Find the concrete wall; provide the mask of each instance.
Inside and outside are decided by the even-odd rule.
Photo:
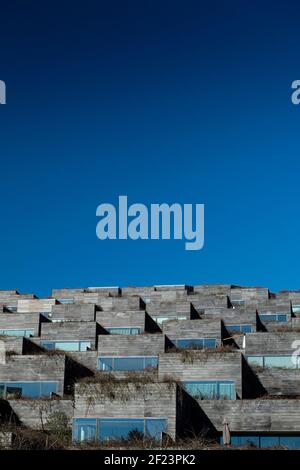
[[[10,356],[6,358],[6,364],[0,364],[0,382],[11,381],[58,381],[58,394],[62,395],[64,391],[65,379],[65,357],[62,355],[31,355],[21,356],[15,355],[17,356]]]
[[[152,318],[144,311],[119,311],[117,312],[113,311],[96,311],[96,319],[99,324],[104,328],[117,327],[139,327],[141,330],[141,332],[155,332],[160,330]]]
[[[163,323],[163,333],[167,335],[170,340],[173,341],[179,338],[216,338],[220,344],[221,338],[221,321],[212,319],[213,320],[195,320],[173,320],[167,321]]]
[[[215,284],[217,285],[194,285],[193,288],[194,292],[202,295],[209,296],[219,295],[228,296],[230,295],[231,287],[231,285],[226,285],[218,284],[220,285]]]
[[[245,300],[246,304],[249,301],[259,302],[260,301],[267,301],[269,298],[269,291],[267,288],[259,287],[249,287],[231,286],[230,296],[230,300],[232,301],[237,299],[241,299]]]
[[[8,337],[3,336],[1,339],[1,343],[3,344],[2,349],[6,352],[14,352],[17,354],[23,354],[24,350],[24,338],[22,337],[12,337],[6,336]]]
[[[43,324],[47,323],[47,319],[38,313],[25,313],[27,314],[15,313],[17,314],[11,313],[13,314],[0,314],[0,329],[34,329],[34,335],[39,337],[40,333],[40,327],[43,322]]]
[[[159,379],[162,380],[166,377],[171,377],[178,381],[209,380],[231,380],[235,381],[237,395],[242,399],[242,358],[240,352],[204,352],[198,351],[187,354],[181,353],[166,353],[159,356],[159,366],[158,371]]]
[[[96,351],[87,351],[85,352],[69,352],[68,355],[70,357],[79,364],[83,366],[94,373],[97,371],[97,366],[98,352]]]
[[[225,417],[228,421],[231,432],[272,432],[276,433],[291,432],[300,432],[300,400],[264,400],[240,400],[234,401],[224,400],[215,402],[207,400],[202,400],[198,402],[200,407],[219,432],[222,432],[223,426],[222,424]]]
[[[116,296],[120,295],[120,287],[91,287],[89,288],[72,288],[52,289],[52,297],[58,299],[69,299],[77,301],[84,300],[85,294],[89,295],[90,294],[96,294],[98,299],[99,296]]]
[[[56,304],[57,303],[56,299],[50,298],[46,299],[22,299],[18,300],[17,309],[18,313],[24,313],[35,312],[39,313],[46,312],[51,312],[52,306]]]
[[[96,322],[59,322],[57,323],[48,323],[42,324],[41,333],[41,340],[54,341],[58,341],[69,340],[74,341],[78,340],[85,341],[91,341],[92,348],[97,348],[97,335],[101,332]]]
[[[67,417],[69,421],[70,430],[71,429],[73,414],[73,404],[72,400],[63,399],[29,400],[24,399],[20,400],[14,399],[16,400],[8,400],[11,408],[21,423],[25,426],[34,429],[48,429],[47,423],[54,413],[64,413]]]
[[[247,334],[246,339],[245,355],[268,354],[291,354],[296,350],[292,348],[293,341],[299,341],[300,346],[300,332],[273,332],[263,332],[257,333]]]
[[[93,304],[65,304],[63,305],[53,305],[51,313],[51,320],[54,321],[61,320],[66,322],[69,321],[85,321],[94,322],[96,318],[96,306]]]
[[[123,311],[140,310],[140,307],[141,301],[139,296],[131,296],[129,297],[108,297],[100,299],[98,304],[101,310],[106,311]]]
[[[262,369],[251,366],[255,373],[259,381],[262,385],[266,391],[268,395],[279,396],[296,396],[300,397],[300,370],[295,369],[291,369],[271,367]]]
[[[176,436],[176,413],[177,403],[176,394],[177,388],[176,384],[170,383],[148,383],[144,384],[120,382],[109,384],[77,384],[75,388],[75,402],[74,417],[119,418],[132,418],[159,417],[168,419],[168,427],[167,432],[174,440]]]
[[[98,356],[105,355],[111,356],[116,356],[155,355],[165,352],[165,348],[166,340],[165,335],[159,334],[145,334],[143,335],[100,335],[98,338]]]
[[[191,316],[191,303],[188,301],[164,302],[166,301],[153,301],[155,302],[150,302],[146,304],[146,310],[149,315],[160,316],[166,316],[170,315],[171,317],[175,315],[186,315],[189,319]]]

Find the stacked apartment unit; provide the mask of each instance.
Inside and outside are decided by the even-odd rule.
[[[275,295],[266,288],[244,287],[229,285],[161,285],[152,287],[54,289],[50,298],[40,299],[33,295],[24,295],[14,291],[0,291],[0,417],[2,430],[12,422],[33,429],[45,429],[53,414],[65,416],[72,432],[74,442],[121,440],[125,441],[137,436],[160,442],[165,439],[175,442],[188,436],[200,436],[219,445],[228,445],[228,428],[231,446],[251,445],[260,448],[280,446],[289,449],[300,449],[300,334],[300,292],[281,292]]]

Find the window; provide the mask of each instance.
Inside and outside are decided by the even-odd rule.
[[[178,339],[174,341],[177,348],[187,349],[186,348],[194,349],[215,348],[216,346],[216,339],[214,338],[193,338],[189,339]]]
[[[263,367],[274,367],[294,369],[299,368],[298,360],[294,363],[292,355],[265,355],[263,356],[246,356],[247,362],[251,365]]]
[[[252,445],[258,448],[283,447],[291,450],[300,449],[300,436],[271,435],[242,435],[238,436],[231,436],[231,445],[235,446],[239,446]],[[220,443],[223,444],[223,437],[220,438]]]
[[[118,439],[128,439],[132,437],[136,434],[149,437],[159,441],[161,440],[162,434],[167,428],[167,420],[163,418],[95,418],[91,419],[87,418],[75,418],[73,425],[73,439],[76,441],[92,441],[98,439],[102,441],[105,440]]]
[[[259,436],[231,436],[231,445],[235,446],[239,446],[252,445],[256,447],[259,447]],[[220,442],[223,446],[223,437],[220,438]]]
[[[264,365],[264,358],[261,356],[247,356],[247,360],[250,365],[263,367]]]
[[[293,305],[292,308],[293,313],[300,313],[300,305]]]
[[[27,337],[34,336],[34,329],[1,329],[0,331],[0,335],[10,336],[14,336]]]
[[[144,434],[144,419],[99,419],[99,440],[120,439],[127,439],[135,433]]]
[[[157,368],[158,364],[158,356],[146,356],[124,357],[107,357],[103,356],[98,358],[98,369],[105,371],[113,371],[111,370],[120,371],[133,371],[144,370],[148,368]]]
[[[149,418],[145,420],[145,432],[146,436],[154,439],[158,441],[160,441],[162,437],[162,433],[166,431],[167,425],[167,421],[164,419],[151,419]]]
[[[141,328],[139,327],[111,327],[106,329],[110,334],[114,334],[133,335],[140,334],[141,330]]]
[[[7,398],[17,398],[26,397],[33,398],[46,397],[50,397],[52,393],[57,393],[58,389],[58,382],[44,381],[38,381],[36,382],[10,382],[0,383],[0,396]]]
[[[239,324],[237,325],[226,325],[227,330],[235,332],[247,333],[251,333],[252,331],[252,326],[249,324]]]
[[[86,441],[94,441],[96,440],[97,426],[97,420],[95,419],[75,419],[74,422],[74,440],[77,441],[81,442]]]
[[[77,351],[86,351],[91,348],[91,341],[55,341],[57,342],[49,341],[41,341],[41,346],[49,350],[58,349],[64,351],[76,352]]]
[[[189,394],[195,398],[202,399],[225,399],[236,400],[235,381],[184,381],[183,384],[186,390]]]
[[[296,449],[300,449],[300,436],[281,436],[279,437],[280,441],[280,445],[289,449],[295,450]]]
[[[271,314],[273,313],[260,313],[259,316],[261,321],[272,321],[283,322],[287,322],[287,314],[277,313]]]

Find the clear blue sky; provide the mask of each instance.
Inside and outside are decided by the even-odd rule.
[[[202,1],[100,1],[20,1],[1,2],[0,48],[0,78],[7,83],[7,106],[0,106],[0,147],[1,171],[0,214],[1,218],[0,247],[0,288],[48,295],[53,287],[71,287],[105,285],[140,285],[172,283],[230,283],[267,286],[274,290],[300,287],[299,242],[300,220],[300,159],[299,150],[300,108],[291,104],[291,81],[300,78],[300,4],[296,1]],[[119,194],[127,194],[131,203],[204,203],[206,208],[205,248],[200,251],[185,251],[182,241],[99,241],[95,234],[97,205],[103,202],[116,202]]]

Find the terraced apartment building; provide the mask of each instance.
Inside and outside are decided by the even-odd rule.
[[[300,450],[300,291],[272,293],[266,288],[228,285],[158,285],[147,287],[106,287],[53,289],[51,298],[40,299],[30,294],[20,294],[16,291],[0,291],[0,415],[2,436],[12,440],[11,424],[29,429],[45,429],[53,416],[66,416],[65,426],[71,428],[73,443],[104,442],[115,440],[126,442],[136,435],[159,443],[167,439],[174,443],[188,436],[201,436],[217,446],[254,446],[258,448],[277,447]]]

